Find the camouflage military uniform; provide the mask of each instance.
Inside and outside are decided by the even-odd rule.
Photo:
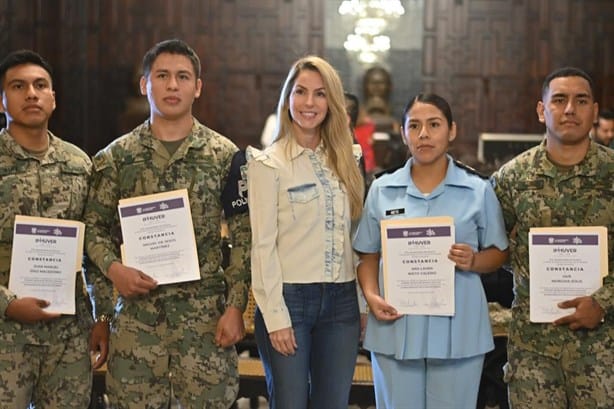
[[[50,144],[47,152],[42,159],[38,159],[21,148],[4,128],[0,133],[0,203],[2,203],[0,241],[0,407],[26,408],[31,398],[37,408],[86,408],[89,402],[91,386],[91,369],[88,346],[89,329],[92,323],[91,307],[85,294],[82,275],[77,273],[76,288],[76,301],[77,311],[75,315],[66,315],[45,323],[23,324],[7,319],[5,313],[7,306],[16,297],[8,289],[14,219],[17,214],[42,217],[81,220],[87,196],[91,163],[87,155],[76,147],[56,137],[49,133]]]
[[[232,142],[194,120],[192,132],[171,157],[161,142],[153,137],[148,121],[118,139],[94,157],[94,175],[85,217],[87,225],[86,245],[90,257],[106,273],[111,263],[120,260],[117,205],[119,199],[184,188],[188,191],[201,272],[201,281],[159,286],[147,296],[127,299],[119,298],[110,341],[110,351],[106,381],[111,403],[117,407],[157,409],[168,402],[171,387],[184,408],[226,408],[234,402],[238,388],[237,356],[234,347],[221,348],[215,347],[214,336],[217,323],[227,304],[245,309],[249,281],[249,249],[251,237],[247,212],[228,215],[234,207],[243,207],[242,192],[237,186],[240,180],[228,181],[231,164],[238,150]],[[225,211],[233,245],[230,266],[224,271],[221,266],[222,260],[220,226],[223,205]],[[111,282],[98,280],[97,298],[101,303],[98,313],[110,313]],[[221,196],[230,183],[239,191],[234,200]],[[174,380],[171,386],[168,376],[170,371]]]
[[[511,404],[515,407],[572,408],[611,408],[614,401],[614,342],[614,328],[611,322],[614,305],[614,222],[614,152],[591,142],[587,155],[582,162],[570,168],[559,168],[547,159],[544,143],[520,155],[505,165],[493,175],[493,183],[502,207],[507,230],[510,235],[511,260],[514,273],[515,300],[512,307],[513,315],[509,336],[508,359],[505,378],[509,384]],[[609,275],[604,279],[603,287],[592,295],[606,312],[605,322],[594,330],[571,331],[567,326],[529,323],[529,264],[528,233],[530,228],[550,226],[606,226],[608,230]]]

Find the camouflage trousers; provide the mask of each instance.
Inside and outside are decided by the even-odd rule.
[[[6,345],[3,341],[0,345],[0,409],[26,409],[32,402],[34,409],[65,409],[70,408],[83,409],[88,407],[90,400],[92,381],[92,373],[89,352],[88,340],[85,335],[70,338],[63,344],[45,346],[33,345]]]
[[[614,368],[612,359],[613,345],[581,345],[567,344],[558,359],[508,346],[508,362],[504,367],[504,379],[508,384],[510,407],[514,409],[536,408],[545,409],[604,409],[613,407],[614,397]]]
[[[198,301],[200,305],[197,312],[178,323],[164,321],[153,326],[147,325],[125,313],[120,313],[113,325],[110,340],[110,347],[106,378],[106,390],[112,409],[154,409],[179,407],[183,409],[226,409],[235,402],[238,391],[238,358],[234,346],[227,348],[218,348],[214,341],[216,326],[223,307],[223,297],[212,296]]]

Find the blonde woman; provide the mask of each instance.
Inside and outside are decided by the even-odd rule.
[[[265,368],[271,408],[347,408],[349,395],[358,347],[360,325],[350,233],[352,221],[359,219],[362,209],[363,181],[352,152],[352,137],[347,122],[343,89],[339,76],[330,64],[317,56],[307,56],[295,62],[289,72],[278,103],[275,142],[263,152],[248,149],[248,191],[253,243],[252,250],[252,287],[258,307],[255,319],[257,343]]]

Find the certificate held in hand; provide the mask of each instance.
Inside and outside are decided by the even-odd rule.
[[[573,312],[560,308],[556,305],[562,301],[570,300],[577,297],[590,295],[601,287],[603,278],[608,274],[607,237],[607,228],[602,226],[593,227],[567,227],[531,228],[529,234],[530,301],[530,321],[538,323],[550,323]]]
[[[455,310],[454,287],[455,264],[447,258],[455,237],[453,217],[427,217],[424,218],[382,220],[381,226],[383,274],[384,278],[384,293],[386,301],[397,309],[400,314],[423,315],[454,316]]]
[[[120,200],[118,208],[123,239],[122,252],[122,264],[137,269],[152,277],[160,284],[169,284],[196,280],[200,280],[200,271],[188,195],[186,189],[172,191]]]
[[[81,271],[85,227],[83,223],[76,221],[16,215],[14,226],[9,283],[8,288],[19,297],[34,297],[48,301],[50,304],[45,310],[50,313],[75,314],[75,307],[76,273]]]

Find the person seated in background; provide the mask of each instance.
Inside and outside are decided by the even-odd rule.
[[[614,148],[614,111],[607,109],[603,109],[599,112],[597,122],[594,123],[592,132],[591,133],[591,138],[596,142],[602,145]]]

